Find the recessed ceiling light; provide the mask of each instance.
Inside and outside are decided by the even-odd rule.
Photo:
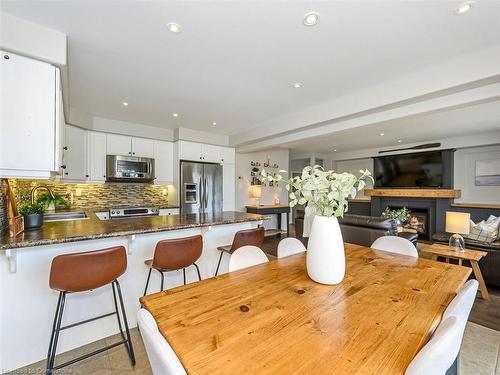
[[[396,142],[401,143],[402,143],[402,140],[400,139]]]
[[[177,117],[180,115],[177,113],[173,113],[172,115],[173,117]]]
[[[379,133],[379,136],[383,137],[385,134],[386,133]]]
[[[462,4],[455,8],[455,10],[456,14],[460,15],[464,14],[470,10],[471,10],[473,2],[474,1],[469,1]]]
[[[218,124],[216,122],[212,122],[212,125],[215,126]]]
[[[293,84],[293,87],[296,88],[300,88],[304,85],[302,83],[298,82],[297,82]]]
[[[122,105],[126,107],[127,106],[130,104],[127,102],[123,102]]]
[[[309,12],[305,14],[303,20],[303,24],[306,26],[313,26],[319,23],[319,13],[315,12]]]
[[[337,152],[337,149],[332,150],[335,152]]]
[[[170,22],[172,23],[168,23],[167,26],[168,30],[173,33],[180,33],[182,29],[180,25],[176,23]]]

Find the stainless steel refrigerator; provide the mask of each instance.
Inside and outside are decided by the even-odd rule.
[[[223,182],[222,167],[220,164],[192,162],[186,161],[180,161],[180,203],[181,213],[203,213],[222,212],[223,208]]]

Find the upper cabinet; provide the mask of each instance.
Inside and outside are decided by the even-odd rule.
[[[178,142],[178,156],[179,160],[186,160],[208,162],[230,164],[235,164],[235,152],[234,148],[228,147],[205,144],[180,140]]]
[[[105,182],[106,178],[106,164],[107,142],[107,137],[105,133],[103,133],[88,131],[87,134],[87,170],[86,177],[89,182]]]
[[[107,134],[107,154],[112,155],[136,156],[139,157],[153,157],[154,151],[154,141],[149,139],[140,138],[111,134]]]
[[[55,173],[59,173],[62,160],[63,117],[62,113],[59,71],[52,65],[11,53],[0,51],[0,108],[0,177],[48,178]]]
[[[154,141],[154,148],[155,170],[155,183],[165,183],[170,184],[174,182],[173,173],[173,143],[165,141]]]
[[[65,130],[65,140],[63,150],[63,159],[61,167],[62,172],[61,175],[64,180],[71,181],[85,181],[87,178],[87,134],[86,130],[70,125],[66,125]]]

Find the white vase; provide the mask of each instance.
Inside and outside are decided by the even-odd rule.
[[[318,283],[331,285],[340,283],[343,279],[345,274],[345,258],[344,245],[342,235],[338,221],[336,217],[317,216],[314,217],[308,243],[306,260],[307,262],[307,271],[310,278]]]

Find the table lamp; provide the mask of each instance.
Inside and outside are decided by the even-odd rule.
[[[470,213],[454,212],[446,212],[446,229],[445,229],[447,233],[454,233],[449,240],[449,246],[455,249],[455,251],[465,251],[465,244],[463,239],[462,234],[466,235],[469,234],[470,228]]]
[[[262,186],[260,185],[252,185],[250,188],[250,193],[251,197],[256,199],[256,206],[259,206],[260,204],[260,199],[262,196]]]

